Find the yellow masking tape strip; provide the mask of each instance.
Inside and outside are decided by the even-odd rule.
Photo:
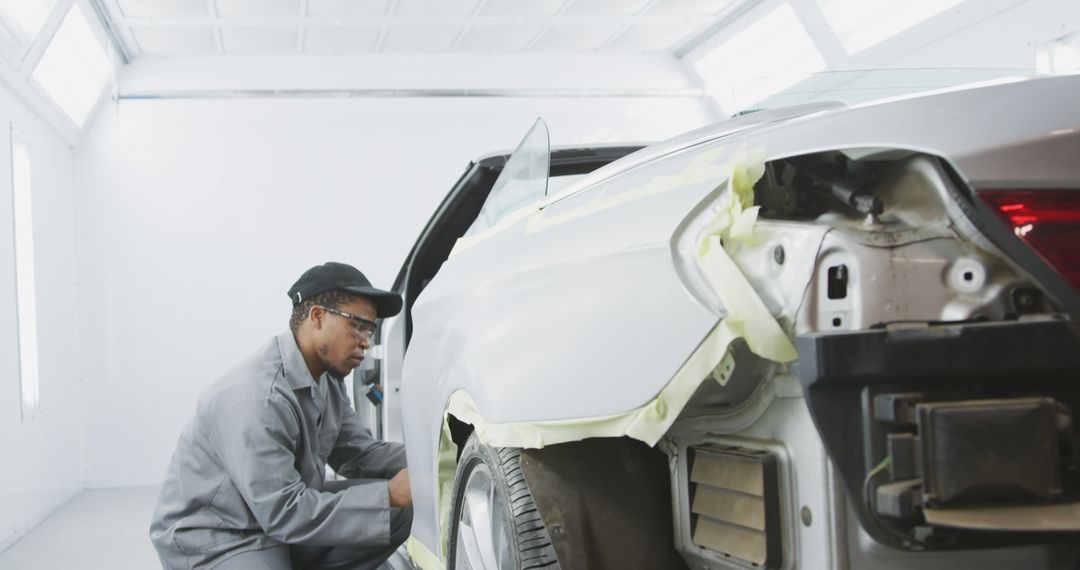
[[[725,320],[715,327],[682,367],[656,397],[643,406],[627,412],[592,418],[527,422],[489,423],[481,416],[474,402],[467,392],[459,390],[452,394],[448,403],[447,412],[463,422],[471,424],[481,442],[497,447],[541,448],[545,446],[593,437],[615,437],[628,436],[652,446],[663,436],[704,379],[710,377],[717,365],[723,361],[730,343],[739,336],[738,330],[727,325]]]
[[[426,546],[413,536],[410,536],[406,543],[406,549],[413,563],[425,570],[445,570],[445,566],[434,553],[431,552]]]
[[[444,415],[438,453],[438,502],[440,526],[442,538],[439,547],[443,559],[447,558],[447,543],[445,536],[450,526],[450,520],[451,500],[457,464],[457,446],[452,440],[448,419],[445,412]]]
[[[723,321],[737,336],[745,338],[751,351],[765,358],[779,362],[790,362],[798,356],[790,340],[770,313],[752,286],[721,246],[719,236],[714,235],[703,239],[699,256],[704,262],[702,268],[709,282],[714,285],[722,303],[728,311],[728,315]],[[723,283],[723,287],[715,286]]]
[[[439,443],[437,462],[437,500],[440,528],[440,543],[438,549],[441,554],[441,559],[445,560],[448,555],[446,551],[448,543],[446,539],[450,528],[449,524],[452,494],[457,464],[457,447],[453,441],[446,415],[444,415]],[[445,565],[436,554],[430,550],[414,536],[410,536],[406,546],[408,551],[414,562],[424,570],[443,570]]]
[[[792,343],[745,276],[724,248],[733,246],[735,241],[749,243],[752,238],[752,230],[760,208],[753,206],[753,185],[764,174],[764,156],[761,150],[748,155],[740,150],[733,160],[727,201],[699,238],[697,257],[698,265],[728,312],[724,321],[737,335],[745,338],[751,351],[765,358],[779,362],[789,362],[796,359],[797,353]]]
[[[702,153],[695,157],[687,167],[678,174],[658,176],[644,184],[610,195],[602,191],[597,192],[596,196],[579,207],[558,214],[545,216],[543,208],[528,220],[526,233],[534,233],[599,212],[662,193],[712,180],[721,178],[724,173],[725,165],[716,163],[726,149],[722,146]]]
[[[451,258],[455,255],[499,233],[528,218],[532,215],[540,210],[543,200],[539,200],[507,214],[492,226],[476,234],[469,236],[463,236],[456,241],[448,257]]]
[[[723,154],[726,147],[721,146],[702,153],[695,157],[685,169],[678,174],[658,176],[646,183],[610,196],[601,191],[591,200],[579,207],[553,216],[544,217],[544,209],[548,204],[547,198],[537,201],[508,214],[491,227],[479,233],[459,238],[452,249],[449,258],[527,219],[526,233],[533,233],[628,203],[673,190],[720,178],[728,165],[716,163]],[[561,195],[553,200],[562,199]]]

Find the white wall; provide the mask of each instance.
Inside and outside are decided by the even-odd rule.
[[[0,83],[0,446],[3,456],[0,474],[0,552],[24,534],[28,529],[76,494],[83,486],[81,387],[77,340],[78,318],[76,284],[73,154],[71,148],[22,101],[16,98],[8,87]],[[13,243],[11,149],[10,129],[13,124],[31,147],[32,195],[40,370],[40,411],[37,417],[24,424],[21,418],[21,403]]]
[[[198,393],[226,369],[286,326],[290,305],[284,292],[305,268],[329,260],[342,260],[359,266],[377,286],[388,287],[423,224],[472,159],[493,150],[512,149],[537,116],[546,118],[555,144],[661,139],[712,121],[712,115],[698,98],[495,98],[281,99],[127,100],[104,110],[91,126],[78,155],[82,302],[85,313],[81,351],[87,378],[88,486],[149,485],[160,482],[179,433],[191,412]]]

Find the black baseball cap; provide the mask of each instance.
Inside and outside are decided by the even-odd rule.
[[[401,311],[403,304],[401,296],[395,293],[374,288],[366,277],[358,269],[346,264],[335,262],[328,262],[305,271],[287,292],[294,307],[313,296],[323,292],[336,289],[364,296],[374,303],[379,318],[394,316]]]

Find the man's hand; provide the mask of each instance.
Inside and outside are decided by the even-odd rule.
[[[412,500],[411,489],[407,467],[398,472],[389,482],[389,493],[390,505],[393,507],[412,507]]]

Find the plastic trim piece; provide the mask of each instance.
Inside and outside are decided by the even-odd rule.
[[[932,524],[960,528],[988,530],[1041,531],[1067,531],[1076,532],[1080,531],[1080,502],[1026,506],[1016,506],[988,508],[946,509],[924,509],[927,521]]]
[[[810,391],[820,384],[852,383],[867,384],[929,379],[936,377],[972,377],[1018,373],[1036,374],[1049,370],[1080,370],[1080,326],[1064,320],[945,324],[920,328],[892,330],[882,329],[852,333],[823,333],[800,335],[796,341],[801,358],[795,368],[805,389]]]
[[[876,540],[897,547],[910,547],[884,528],[861,499],[866,474],[886,453],[883,441],[875,440],[872,403],[874,393],[926,392],[930,396],[941,393],[949,399],[998,397],[1004,399],[1032,393],[1056,398],[1064,394],[1076,401],[1075,371],[1080,369],[1080,325],[1066,320],[1048,319],[1043,320],[931,325],[912,329],[884,329],[846,333],[817,333],[798,336],[796,342],[801,359],[793,366],[803,386],[809,411],[827,452],[835,464],[862,525]],[[1034,534],[975,539],[966,546],[1018,544],[1038,538]]]
[[[424,570],[445,570],[446,567],[444,563],[419,540],[414,536],[410,536],[406,543],[406,549],[413,563],[417,565]]]

